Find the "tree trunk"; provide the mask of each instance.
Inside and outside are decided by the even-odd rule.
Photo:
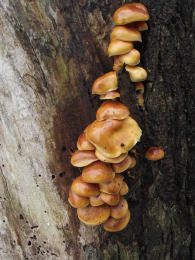
[[[70,165],[70,155],[76,148],[76,140],[85,127],[95,119],[95,113],[101,101],[91,95],[91,85],[96,78],[112,70],[112,59],[108,57],[107,48],[112,27],[112,13],[126,1],[108,0],[103,1],[93,0],[1,0],[0,5],[0,96],[0,156],[1,160],[0,175],[0,260],[21,259],[79,259],[114,259],[182,260],[195,259],[195,215],[194,211],[195,191],[195,179],[192,166],[193,158],[192,124],[193,94],[193,49],[194,45],[193,26],[193,14],[194,8],[192,0],[171,0],[167,1],[159,0],[142,1],[148,8],[151,17],[148,31],[142,33],[143,41],[135,46],[141,51],[141,64],[148,72],[148,78],[145,84],[145,109],[141,110],[137,104],[134,91],[125,72],[120,78],[121,101],[129,106],[132,117],[138,121],[143,131],[142,141],[137,145],[137,166],[125,178],[131,190],[127,196],[131,213],[131,220],[127,228],[117,233],[108,233],[100,227],[89,227],[81,223],[76,216],[76,210],[67,204],[68,190],[73,179],[81,172]],[[144,159],[145,150],[152,145],[162,146],[165,151],[165,158],[158,162],[152,163]]]

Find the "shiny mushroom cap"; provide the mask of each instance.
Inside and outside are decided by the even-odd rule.
[[[143,4],[139,3],[129,3],[131,4],[126,4],[116,10],[113,16],[114,24],[119,25],[123,25],[128,24],[134,22],[141,21],[145,21],[149,20],[149,14],[147,9]]]
[[[116,219],[112,217],[108,218],[108,219],[103,225],[104,229],[110,232],[115,232],[120,231],[125,228],[128,224],[130,219],[130,211],[128,210],[126,214],[123,218],[117,219]]]
[[[115,174],[110,164],[105,163],[100,161],[97,161],[85,167],[82,172],[82,178],[85,182],[90,183],[102,183],[111,181],[115,176]]]
[[[106,183],[100,183],[99,186],[101,192],[109,194],[118,194],[122,186],[122,181],[123,183],[124,176],[123,176],[120,174],[116,174],[114,179],[110,182]]]
[[[98,159],[95,155],[95,151],[86,151],[79,150],[75,151],[72,155],[71,160],[71,164],[76,167],[83,167],[88,165],[92,163],[93,162],[97,161]]]
[[[139,31],[143,31],[148,30],[148,26],[146,22],[144,21],[138,21],[140,22],[135,22],[134,24],[134,28],[135,28]]]
[[[123,55],[120,55],[119,58],[121,61],[121,62],[129,65],[134,66],[140,63],[140,52],[138,50],[134,49],[132,50],[128,53]]]
[[[107,92],[107,93],[100,96],[100,100],[107,100],[112,99],[112,100],[120,97],[120,93],[117,91],[109,91],[111,92]]]
[[[135,166],[134,160],[135,161],[134,157],[132,157],[128,155],[124,160],[119,163],[112,164],[112,166],[113,170],[117,173],[121,173],[127,170],[129,168],[133,168],[130,166]]]
[[[83,132],[79,137],[77,141],[77,146],[78,150],[94,150],[95,148],[87,139],[85,133]]]
[[[114,219],[119,219],[124,217],[126,214],[128,210],[128,205],[127,200],[121,197],[119,203],[116,205],[111,207],[111,217],[116,218]]]
[[[89,126],[86,131],[86,135],[89,141],[95,146],[98,151],[106,157],[111,158],[117,157],[124,153],[128,152],[139,140],[141,136],[141,130],[138,125],[136,121],[130,117],[125,118],[127,119],[121,120],[113,120],[95,121],[91,124]]]
[[[131,41],[129,42],[137,41],[141,42],[142,40],[141,33],[137,30],[134,28],[126,26],[116,26],[112,31],[110,36],[110,40],[112,41],[114,40]]]
[[[71,190],[70,189],[69,196],[68,200],[71,206],[75,208],[81,208],[85,207],[89,205],[89,198],[80,196],[75,193]]]
[[[80,176],[75,179],[74,180],[71,186],[71,190],[78,195],[85,197],[97,196],[101,193],[100,192],[99,188],[97,184],[93,184],[84,182],[81,176]]]
[[[127,157],[128,153],[124,153],[117,157],[113,158],[109,158],[100,153],[96,148],[95,153],[96,155],[99,160],[103,162],[111,163],[116,164],[114,163],[119,163],[125,159]]]
[[[101,193],[100,196],[103,201],[107,204],[113,206],[118,204],[119,203],[120,195],[118,194],[113,194]]]
[[[109,56],[112,56],[125,54],[129,52],[133,49],[134,46],[132,42],[128,42],[119,40],[114,40],[112,41],[111,41],[108,47],[108,52]]]
[[[78,218],[84,223],[88,225],[92,225],[93,226],[98,225],[104,222],[109,218],[110,214],[110,207],[107,205],[105,204],[100,206],[94,207],[92,206],[88,206],[84,208],[81,208],[77,209]]]
[[[120,193],[121,196],[126,195],[128,193],[129,189],[127,184],[125,184],[127,183],[123,181],[122,184],[121,188],[119,193]]]
[[[104,201],[102,200],[100,195],[96,196],[92,196],[88,199],[90,200],[90,205],[93,206],[99,206],[104,204]]]
[[[147,74],[146,70],[141,67],[135,66],[134,67],[132,66],[127,65],[125,68],[128,73],[129,71],[130,78],[132,82],[138,82],[146,80],[147,76]]]
[[[116,119],[121,120],[126,118],[129,116],[130,112],[127,106],[126,106],[118,101],[108,100],[109,101],[104,101],[101,105],[97,111],[96,115],[96,119],[99,121],[110,119]]]
[[[92,89],[92,94],[98,94],[100,95],[105,94],[110,91],[116,90],[118,88],[117,77],[116,71],[111,71],[96,79],[93,84]]]
[[[156,161],[161,159],[164,158],[164,150],[159,147],[150,147],[147,151],[145,156],[147,160]]]

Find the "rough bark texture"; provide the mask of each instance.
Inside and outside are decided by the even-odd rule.
[[[0,259],[4,260],[19,259],[114,259],[182,260],[195,259],[195,215],[194,211],[195,191],[195,179],[192,166],[193,158],[193,142],[192,138],[193,86],[194,45],[193,22],[194,5],[193,0],[159,0],[141,1],[148,7],[151,18],[149,22],[149,31],[143,33],[143,43],[137,45],[141,52],[142,57],[141,62],[143,67],[147,69],[149,75],[146,83],[145,100],[145,110],[140,110],[136,102],[134,89],[125,73],[120,78],[120,90],[122,94],[122,102],[129,106],[133,117],[138,121],[143,131],[141,143],[137,145],[137,167],[125,176],[131,191],[127,196],[132,216],[130,224],[124,231],[117,233],[107,233],[100,227],[87,227],[78,221],[75,210],[70,207],[67,202],[68,190],[73,178],[79,174],[79,170],[72,167],[69,161],[77,139],[84,128],[95,119],[95,113],[101,101],[91,95],[91,85],[97,77],[112,70],[112,59],[108,58],[107,48],[112,27],[112,13],[126,1],[108,0],[102,1],[92,0],[0,0],[0,7],[0,133],[0,156],[1,160],[0,179]],[[164,148],[166,155],[164,159],[158,162],[152,163],[144,159],[145,150],[153,144]]]

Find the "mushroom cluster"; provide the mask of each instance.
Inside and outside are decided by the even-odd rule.
[[[84,223],[88,225],[96,225],[103,224],[104,229],[110,232],[120,231],[126,227],[130,219],[130,214],[127,201],[123,196],[128,193],[128,186],[124,181],[124,177],[121,173],[136,165],[136,161],[134,157],[127,154],[136,144],[140,139],[142,132],[136,121],[130,116],[130,112],[127,106],[116,100],[121,95],[118,91],[118,82],[117,73],[126,63],[126,69],[129,73],[131,81],[136,83],[135,88],[143,95],[144,86],[141,82],[146,79],[147,73],[143,68],[136,66],[140,60],[140,54],[138,50],[134,49],[133,41],[141,41],[141,35],[140,31],[146,30],[147,26],[146,21],[150,18],[147,9],[142,3],[131,3],[120,7],[114,14],[113,19],[115,26],[111,33],[110,37],[111,41],[108,48],[108,52],[109,56],[114,56],[114,63],[113,70],[96,79],[92,87],[92,94],[98,94],[103,102],[97,111],[96,116],[96,120],[86,127],[82,134],[78,137],[77,146],[78,150],[73,153],[71,159],[71,164],[76,167],[83,167],[82,174],[74,180],[71,186],[68,199],[70,204],[77,209],[78,218]]]

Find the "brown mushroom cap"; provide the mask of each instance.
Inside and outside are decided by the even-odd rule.
[[[109,56],[112,56],[125,54],[129,52],[133,49],[134,46],[132,42],[128,42],[119,40],[114,40],[112,41],[111,41],[108,47],[108,52]]]
[[[86,151],[79,150],[75,151],[72,155],[71,160],[71,164],[76,167],[83,167],[88,165],[92,163],[93,162],[97,161],[98,159],[95,155],[95,151]]]
[[[100,196],[103,201],[109,205],[113,206],[118,204],[119,203],[120,195],[118,194],[113,194],[101,193]]]
[[[100,195],[96,196],[92,196],[88,199],[90,200],[90,205],[93,206],[99,206],[104,204],[104,201],[102,200]]]
[[[121,62],[119,57],[121,57],[117,55],[113,57],[115,58],[114,59],[113,70],[118,71],[120,71],[122,69],[123,63]]]
[[[113,120],[95,121],[91,124],[89,126],[86,131],[86,135],[88,139],[96,148],[102,154],[106,157],[111,158],[117,157],[121,155],[121,153],[125,153],[129,151],[139,140],[141,136],[141,130],[138,125],[136,121],[130,117],[125,118],[127,119],[121,120]]]
[[[124,160],[127,156],[128,153],[124,153],[119,156],[114,158],[110,158],[106,157],[105,156],[100,153],[102,152],[99,152],[96,148],[95,153],[96,155],[99,160],[103,162],[111,163],[116,164],[114,163],[119,163]]]
[[[146,70],[141,67],[136,66],[132,67],[134,66],[125,65],[127,66],[125,68],[128,73],[129,71],[130,78],[132,82],[138,82],[146,80],[147,76],[147,74]]]
[[[116,174],[114,179],[110,182],[106,183],[100,183],[99,185],[101,193],[102,192],[109,194],[118,194],[122,186],[122,181],[123,183],[124,176],[123,176],[120,174]]]
[[[82,172],[82,178],[85,182],[90,183],[102,183],[111,181],[115,176],[115,174],[110,164],[105,163],[100,161],[97,161],[85,167]]]
[[[107,92],[107,93],[100,96],[100,100],[104,100],[111,99],[119,98],[120,97],[120,93],[117,91],[109,91],[111,92]]]
[[[100,95],[105,94],[110,91],[116,90],[118,88],[117,77],[116,71],[111,71],[96,79],[93,84],[92,89],[92,94],[98,94]]]
[[[71,190],[69,192],[69,196],[68,200],[71,206],[75,208],[81,208],[85,207],[89,205],[89,198],[80,196],[75,193]]]
[[[95,207],[91,206],[88,206],[84,208],[81,208],[77,209],[78,218],[84,223],[88,225],[93,225],[91,226],[98,225],[104,222],[109,218],[110,214],[110,207],[107,205],[106,204],[99,206]]]
[[[132,157],[128,155],[124,160],[119,163],[112,164],[112,166],[113,170],[117,173],[120,173],[125,171],[129,168],[133,168],[131,167],[132,165],[135,166],[134,161],[135,161],[134,157]]]
[[[99,121],[110,119],[116,119],[121,120],[126,118],[129,116],[130,112],[127,106],[126,106],[118,101],[108,100],[109,101],[104,101],[101,105],[97,111],[96,115],[96,119]]]
[[[125,184],[127,183],[123,181],[122,184],[122,186],[119,193],[120,193],[121,196],[126,195],[128,193],[129,189],[127,184]]]
[[[77,146],[78,150],[94,150],[95,148],[87,139],[85,133],[83,132],[79,137],[77,141]]]
[[[144,21],[139,21],[134,23],[134,27],[139,31],[143,31],[148,30],[148,26],[146,22]]]
[[[93,184],[84,182],[81,176],[80,176],[75,179],[74,180],[71,186],[71,190],[78,195],[85,197],[97,196],[101,193],[100,192],[99,188],[97,184]]]
[[[134,66],[140,63],[140,52],[138,50],[134,49],[132,50],[128,53],[123,55],[120,55],[119,58],[121,61],[121,62],[129,65]]]
[[[119,219],[124,217],[126,214],[128,210],[128,205],[127,200],[121,197],[119,202],[116,206],[112,206],[111,209],[111,217],[116,218],[114,219]]]
[[[131,41],[129,42],[137,41],[141,42],[142,41],[142,37],[140,32],[134,28],[126,26],[116,26],[112,31],[110,36],[110,40],[112,41],[114,40]]]
[[[164,158],[164,150],[159,147],[150,147],[147,151],[145,156],[146,158],[147,159],[152,161],[156,161],[161,159]]]
[[[141,82],[136,82],[138,83],[134,83],[136,92],[142,94],[144,93],[144,84]]]
[[[113,232],[120,231],[126,227],[129,222],[130,218],[130,211],[128,210],[126,214],[123,218],[117,219],[116,219],[112,217],[108,218],[108,219],[103,225],[104,229],[110,232]]]
[[[141,21],[145,21],[149,20],[149,16],[147,8],[142,4],[140,3],[129,3],[131,4],[126,4],[116,10],[113,16],[114,24],[119,25],[123,25],[128,24],[134,22]]]

